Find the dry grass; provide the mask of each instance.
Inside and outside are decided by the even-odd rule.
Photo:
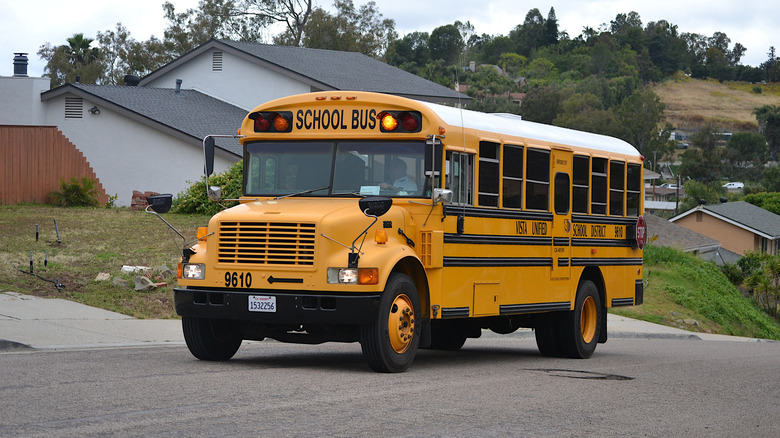
[[[755,108],[765,105],[780,105],[780,83],[766,84],[720,83],[714,80],[701,80],[688,78],[683,75],[678,75],[673,79],[669,80],[655,86],[654,90],[666,105],[666,119],[677,129],[694,130],[709,122],[714,122],[722,129],[731,131],[758,130],[757,122],[752,112]],[[754,86],[760,86],[762,90],[761,95],[752,91]]]
[[[167,228],[159,219],[143,212],[126,209],[84,208],[62,208],[34,205],[0,206],[0,290],[50,297],[63,298],[141,318],[174,318],[171,287],[176,285],[176,278],[158,278],[154,281],[166,281],[171,285],[148,292],[137,292],[131,287],[116,286],[111,280],[102,282],[95,281],[97,274],[103,272],[126,279],[132,287],[135,276],[120,273],[122,265],[141,265],[156,268],[164,264],[175,272],[180,252],[181,239],[174,241]],[[165,218],[189,238],[194,238],[196,226],[206,226],[209,217],[166,214]],[[17,268],[29,272],[30,251],[34,252],[34,272],[50,281],[56,279],[65,286],[61,293],[52,284],[21,272]],[[54,222],[56,218],[62,242],[58,243]],[[35,224],[39,225],[39,241],[35,240]],[[48,265],[44,267],[44,256],[48,251]]]

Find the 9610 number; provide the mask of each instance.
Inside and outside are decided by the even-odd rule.
[[[235,288],[239,287],[243,288],[245,287],[247,288],[251,287],[252,279],[251,273],[227,272],[225,274],[225,287],[231,287]]]

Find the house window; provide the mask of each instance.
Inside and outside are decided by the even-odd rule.
[[[83,118],[83,99],[79,97],[65,97],[65,119],[79,119]]]
[[[223,69],[223,52],[221,51],[216,51],[212,52],[212,71],[215,72],[221,72]]]

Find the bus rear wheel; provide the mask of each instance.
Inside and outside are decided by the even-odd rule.
[[[376,372],[403,372],[410,366],[417,352],[420,336],[418,328],[420,324],[419,320],[421,316],[419,298],[415,284],[409,277],[403,274],[391,274],[382,295],[376,320],[371,323],[361,326],[360,335],[361,348],[369,366]]]
[[[600,336],[601,319],[606,317],[597,286],[592,281],[587,280],[582,282],[579,286],[573,311],[567,313],[561,326],[562,334],[562,344],[564,355],[573,358],[590,358],[594,352]]]
[[[210,361],[224,361],[233,357],[241,345],[242,337],[231,321],[182,316],[182,324],[185,341],[191,353],[198,359]]]

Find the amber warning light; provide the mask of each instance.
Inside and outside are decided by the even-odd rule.
[[[254,120],[254,132],[291,132],[291,128],[292,112],[282,111],[280,112],[256,112],[249,115],[250,119]]]
[[[421,114],[416,111],[383,111],[376,115],[380,123],[380,131],[383,132],[409,133],[420,132],[421,128]]]

